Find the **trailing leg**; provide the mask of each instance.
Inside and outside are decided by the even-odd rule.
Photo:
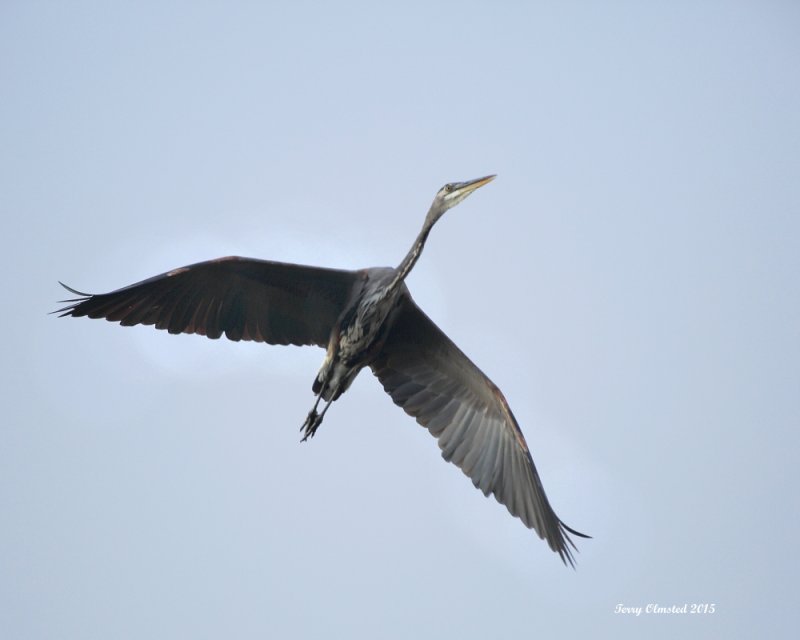
[[[325,414],[333,402],[333,398],[327,401],[321,413],[316,412],[320,401],[321,397],[319,395],[312,409],[309,413],[304,423],[301,427],[301,431],[303,431],[304,435],[300,442],[304,442],[315,435],[318,428],[321,424]]]

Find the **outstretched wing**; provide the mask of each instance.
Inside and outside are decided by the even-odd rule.
[[[566,526],[556,515],[549,503],[522,433],[502,393],[419,308],[409,296],[404,296],[385,344],[371,368],[393,400],[437,438],[444,459],[457,465],[485,495],[491,494],[529,528],[533,528],[566,563],[573,564],[572,550],[575,546],[567,533],[588,537]]]
[[[326,347],[331,330],[351,296],[359,289],[363,276],[360,272],[329,269],[236,257],[226,257],[180,268],[106,294],[85,294],[63,286],[80,297],[63,301],[71,304],[55,312],[63,316],[102,318],[128,326],[139,324],[148,325],[174,333],[196,333],[215,339],[224,334],[233,341],[250,340],[275,344],[315,345]]]

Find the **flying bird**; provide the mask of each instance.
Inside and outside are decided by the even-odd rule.
[[[316,267],[237,257],[226,257],[182,267],[106,294],[85,294],[60,283],[79,298],[61,301],[69,305],[54,312],[64,316],[101,318],[127,326],[149,324],[173,334],[194,333],[213,339],[247,340],[278,345],[316,345],[327,350],[312,387],[316,399],[301,428],[304,441],[314,436],[331,404],[340,397],[363,368],[369,366],[393,401],[436,437],[444,459],[457,465],[487,497],[491,493],[510,513],[536,532],[564,562],[574,566],[572,551],[576,548],[569,534],[588,538],[560,521],[549,503],[522,432],[501,391],[416,305],[404,281],[420,256],[430,232],[440,216],[496,177],[492,175],[478,179],[446,184],[437,192],[416,240],[397,268],[370,268],[354,271]]]

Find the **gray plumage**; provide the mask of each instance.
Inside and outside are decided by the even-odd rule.
[[[445,185],[436,196],[414,245],[397,268],[381,268],[347,271],[235,257],[222,258],[186,266],[106,294],[88,295],[62,285],[78,296],[57,312],[64,316],[103,318],[125,326],[144,324],[175,333],[196,333],[215,339],[220,337],[276,344],[315,345],[326,348],[326,356],[312,387],[316,400],[302,427],[304,441],[314,435],[331,404],[343,394],[363,367],[370,367],[394,402],[437,438],[444,459],[457,465],[487,497],[490,493],[514,515],[540,535],[565,563],[573,563],[571,534],[588,537],[564,525],[550,506],[523,435],[502,393],[416,305],[403,281],[418,260],[432,226],[449,209],[495,177],[489,177]],[[321,400],[327,402],[321,412],[316,411]]]

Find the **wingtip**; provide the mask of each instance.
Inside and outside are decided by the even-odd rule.
[[[85,293],[72,288],[60,281],[57,282],[68,291],[80,297],[77,298],[60,300],[59,299],[58,304],[66,304],[68,305],[47,313],[48,315],[59,314],[58,317],[63,317],[73,315],[73,312],[77,305],[92,297],[92,294]]]
[[[586,539],[591,539],[592,537],[575,530],[559,520],[559,525],[562,535],[562,544],[557,550],[565,566],[569,566],[575,570],[576,568],[574,553],[579,553],[579,550],[569,534],[571,534]]]

